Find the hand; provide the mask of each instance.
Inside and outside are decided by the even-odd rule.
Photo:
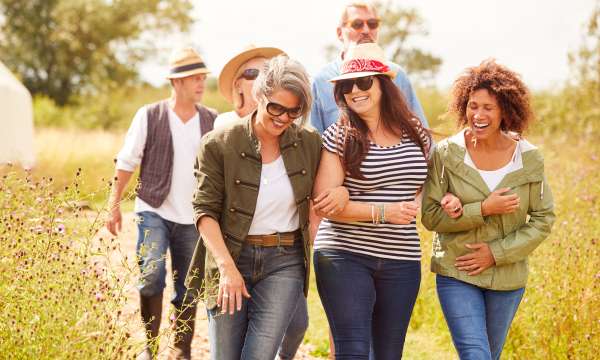
[[[516,211],[519,207],[520,199],[517,194],[501,195],[511,190],[511,188],[506,188],[502,188],[492,192],[482,203],[481,208],[482,214],[483,216],[505,214],[512,213]]]
[[[233,264],[220,269],[220,274],[219,289],[217,299],[217,306],[221,307],[221,312],[226,313],[228,308],[230,316],[234,314],[235,310],[240,311],[242,307],[242,296],[250,299],[250,295],[246,289],[244,280],[241,274],[235,265]]]
[[[451,193],[446,193],[446,195],[441,199],[440,203],[445,213],[451,218],[457,218],[462,215],[463,211],[462,205],[460,199]]]
[[[317,196],[314,200],[314,208],[317,214],[321,216],[329,216],[337,214],[343,210],[349,200],[349,193],[347,189],[343,186],[339,186],[332,189],[327,190]]]
[[[122,227],[122,216],[121,211],[119,206],[114,206],[111,210],[108,218],[106,222],[106,227],[111,234],[115,236],[117,235],[117,233],[121,231]]]
[[[415,219],[417,214],[419,210],[419,206],[414,200],[409,202],[400,202],[385,204],[385,218],[386,222],[396,224],[406,225],[411,223]]]
[[[466,244],[465,246],[469,249],[473,250],[473,252],[456,258],[455,265],[459,271],[468,271],[468,276],[477,275],[489,268],[495,265],[495,260],[488,244],[484,243],[476,243],[474,244]]]

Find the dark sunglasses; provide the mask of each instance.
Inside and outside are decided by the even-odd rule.
[[[277,103],[271,102],[267,102],[266,109],[269,114],[273,116],[280,116],[285,113],[287,113],[290,119],[296,119],[302,115],[302,107],[290,108],[285,107]]]
[[[248,68],[243,71],[238,78],[243,78],[247,80],[255,80],[259,74],[259,70],[254,68]]]
[[[346,22],[346,26],[350,26],[351,27],[355,30],[361,30],[364,26],[365,23],[367,25],[369,29],[374,30],[378,28],[381,22],[381,20],[376,18],[372,18],[367,20],[357,19],[349,21]]]
[[[339,86],[343,94],[347,94],[352,92],[355,83],[359,90],[365,91],[369,90],[373,84],[373,76],[367,76],[365,77],[360,77],[351,79],[341,80],[339,82]]]

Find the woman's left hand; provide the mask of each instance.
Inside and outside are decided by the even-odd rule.
[[[343,186],[339,186],[334,188],[327,190],[320,194],[315,198],[313,203],[316,213],[320,216],[324,217],[338,214],[338,213],[344,209],[349,200],[349,193],[347,189]]]
[[[473,250],[473,252],[456,258],[455,265],[459,271],[468,271],[468,276],[477,275],[489,268],[495,265],[495,260],[488,244],[484,243],[476,243],[474,244],[466,244],[465,246],[469,249]]]

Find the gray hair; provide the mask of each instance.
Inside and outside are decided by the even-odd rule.
[[[285,90],[289,91],[298,97],[302,111],[302,120],[296,123],[302,126],[306,124],[308,116],[306,116],[310,111],[312,103],[312,98],[309,77],[304,67],[298,61],[291,59],[285,55],[279,55],[267,61],[254,82],[252,92],[257,102],[265,104],[265,97],[269,97],[275,92],[281,90]]]

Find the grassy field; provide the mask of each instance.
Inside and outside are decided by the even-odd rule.
[[[114,358],[130,352],[137,346],[128,339],[125,325],[115,332],[119,317],[101,317],[103,311],[121,306],[124,299],[117,294],[108,301],[98,302],[95,293],[109,294],[106,284],[116,285],[105,273],[92,278],[77,276],[94,270],[89,263],[103,253],[102,249],[89,247],[90,235],[100,226],[114,168],[113,160],[122,144],[133,106],[127,115],[115,113],[119,120],[111,126],[85,130],[85,124],[94,124],[94,112],[86,114],[81,127],[75,123],[76,110],[63,109],[58,113],[42,101],[36,107],[36,116],[72,116],[59,127],[38,127],[35,140],[38,163],[29,175],[13,167],[0,167],[0,175],[16,172],[16,177],[3,178],[0,208],[0,260],[0,331],[0,354],[21,354],[15,358],[27,358],[29,354],[42,354],[49,343],[58,342],[56,349],[77,342],[74,352],[65,354],[64,358],[76,358],[78,354],[91,354],[98,350],[91,340],[97,341],[97,334],[107,334],[105,347],[112,350],[100,358]],[[600,269],[599,243],[600,223],[600,183],[597,179],[600,169],[600,144],[596,141],[600,133],[600,100],[595,92],[567,89],[562,92],[537,94],[534,100],[538,121],[526,137],[542,149],[546,160],[546,173],[555,196],[557,219],[552,235],[530,256],[531,275],[526,293],[508,337],[503,359],[595,359],[595,344],[600,343],[600,304],[599,297]],[[431,233],[420,229],[423,252],[421,289],[412,318],[405,348],[405,359],[444,358],[457,358],[435,292],[434,276],[429,272],[429,256],[431,249]],[[315,357],[326,357],[328,353],[328,328],[313,278],[309,300],[310,324],[305,340]],[[447,99],[444,93],[435,89],[419,89],[419,95],[431,126],[440,133],[450,134],[457,130],[450,120],[442,116]],[[148,93],[140,89],[131,94],[130,105],[138,106],[166,95],[165,89],[155,89]],[[90,206],[100,216],[95,223],[82,222],[76,211],[81,204]],[[49,307],[64,326],[42,327],[38,319],[46,320]],[[68,258],[72,265],[64,270],[54,263],[43,263],[48,255]],[[207,97],[218,107],[224,107],[214,88]],[[56,303],[59,297],[76,307],[74,312]],[[73,296],[72,288],[84,289],[88,296]],[[132,210],[132,202],[126,202],[124,211]],[[56,234],[63,225],[69,232]],[[29,274],[42,275],[43,283]],[[31,296],[16,296],[24,291],[29,291]],[[15,293],[14,278],[21,292]],[[80,337],[76,332],[95,335]],[[574,104],[583,111],[572,111]],[[22,334],[36,334],[32,339]]]

